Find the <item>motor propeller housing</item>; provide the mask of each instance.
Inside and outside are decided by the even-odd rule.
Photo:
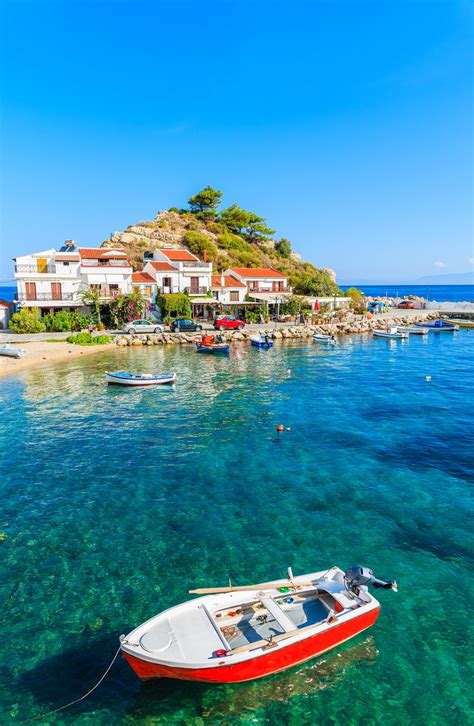
[[[357,594],[359,593],[359,589],[363,587],[366,588],[372,584],[375,588],[390,589],[397,591],[398,587],[396,581],[384,581],[375,577],[371,569],[357,565],[353,565],[344,573],[344,579],[347,589]]]

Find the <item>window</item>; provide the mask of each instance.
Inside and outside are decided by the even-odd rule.
[[[239,295],[238,291],[230,291],[230,301],[233,302],[238,302],[239,300]]]

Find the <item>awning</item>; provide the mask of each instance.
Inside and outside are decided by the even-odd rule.
[[[249,292],[248,295],[254,299],[265,302],[273,304],[282,303],[286,302],[292,293],[273,292],[265,293],[255,293]]]
[[[192,304],[196,304],[205,305],[203,304],[212,305],[218,305],[219,301],[214,298],[205,297],[201,297],[197,298],[190,298],[190,303]]]

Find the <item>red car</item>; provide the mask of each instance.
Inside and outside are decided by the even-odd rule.
[[[415,309],[415,303],[412,301],[408,300],[404,300],[397,305],[398,309]]]
[[[222,316],[217,319],[214,323],[214,328],[217,330],[225,330],[236,329],[241,330],[245,327],[245,322],[236,318],[233,316]]]

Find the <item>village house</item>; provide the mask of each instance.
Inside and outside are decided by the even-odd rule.
[[[212,263],[202,261],[195,255],[185,249],[164,248],[154,250],[152,258],[147,256],[144,261],[143,271],[148,273],[156,280],[159,292],[163,294],[181,292],[188,292],[190,296],[206,295],[211,288]]]
[[[244,302],[247,289],[246,285],[242,281],[231,275],[217,274],[219,275],[212,275],[211,288],[214,298],[223,305],[227,305],[238,304]]]
[[[68,239],[58,252],[53,248],[48,250],[14,258],[17,288],[16,303],[21,307],[35,307],[44,312],[56,311],[62,309],[76,309],[82,306],[81,293],[89,289],[98,291],[102,301],[107,302],[130,290],[132,269],[126,253],[122,251],[103,248],[88,248],[76,247],[74,241]]]

